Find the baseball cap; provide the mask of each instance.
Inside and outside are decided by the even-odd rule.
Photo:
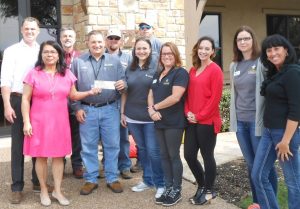
[[[121,38],[122,37],[121,32],[119,29],[115,28],[112,28],[108,30],[107,37],[112,36],[117,36]]]
[[[153,27],[153,21],[152,21],[149,19],[144,19],[144,20],[140,22],[138,26],[140,27],[144,25],[145,25]]]

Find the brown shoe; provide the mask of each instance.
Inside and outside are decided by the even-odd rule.
[[[116,182],[109,183],[108,182],[107,187],[111,189],[114,193],[122,193],[123,191],[123,189],[121,183],[118,181],[114,181]]]
[[[40,185],[33,185],[33,192],[36,193],[40,193],[41,192],[41,188]],[[54,186],[47,184],[48,193],[52,193],[54,189]]]
[[[73,176],[78,179],[79,179],[83,178],[83,174],[84,172],[82,167],[77,167],[79,168],[74,168],[73,171]]]
[[[131,174],[129,170],[123,170],[125,171],[121,171],[120,174],[123,179],[131,179],[132,178]]]
[[[80,191],[80,195],[87,195],[91,193],[92,193],[92,191],[98,188],[98,184],[90,183],[91,182],[86,182],[82,187]]]
[[[22,202],[23,195],[21,191],[15,191],[17,192],[13,192],[12,191],[11,196],[10,200],[11,204],[20,204],[21,200]]]

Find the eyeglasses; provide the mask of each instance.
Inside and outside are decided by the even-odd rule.
[[[165,56],[163,57],[170,56],[174,56],[172,52],[167,52],[169,53],[161,53],[161,56]]]
[[[253,38],[250,37],[245,37],[241,38],[237,38],[236,41],[239,42],[245,41],[243,42],[249,41]]]
[[[122,37],[114,36],[110,36],[106,38],[109,40],[120,40],[121,38]]]
[[[147,29],[148,30],[152,28],[152,26],[146,25],[142,25],[138,28],[141,30]]]
[[[49,54],[53,54],[51,55],[55,54],[58,54],[58,52],[56,51],[42,51],[42,54],[46,54],[44,55]]]

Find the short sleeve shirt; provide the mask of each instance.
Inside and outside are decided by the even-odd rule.
[[[188,72],[183,68],[175,68],[170,70],[166,76],[159,81],[160,73],[155,73],[151,87],[153,92],[154,104],[158,103],[162,101],[171,95],[174,86],[181,86],[187,88],[189,77]],[[184,114],[184,97],[179,102],[169,107],[159,110],[163,118],[159,121],[155,121],[155,128],[184,128],[186,125],[186,120]]]

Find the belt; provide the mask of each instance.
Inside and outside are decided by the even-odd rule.
[[[22,94],[17,92],[11,92],[11,95],[15,96],[22,97]]]
[[[81,104],[90,106],[97,107],[95,108],[102,107],[113,103],[117,100],[112,100],[114,101],[111,101],[103,103],[90,103],[82,101]]]

